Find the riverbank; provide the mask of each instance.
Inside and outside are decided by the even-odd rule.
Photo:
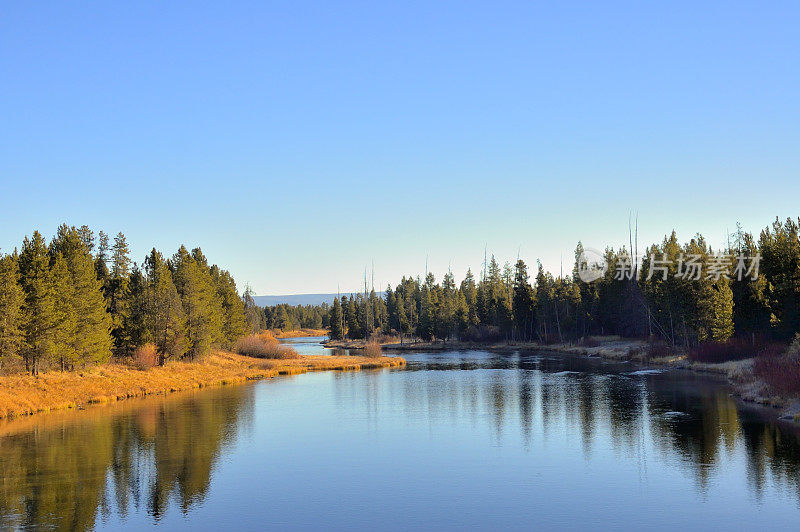
[[[76,372],[48,372],[35,377],[28,375],[10,375],[0,377],[0,418],[13,417],[72,408],[81,408],[90,404],[106,403],[135,397],[164,394],[209,386],[232,384],[284,375],[292,375],[315,371],[337,370],[344,371],[398,367],[405,365],[405,360],[399,357],[370,358],[357,356],[304,356],[287,360],[260,359],[224,352],[215,352],[198,362],[172,362],[163,367],[140,370],[121,363],[112,363]]]
[[[277,339],[295,338],[306,337],[316,337],[327,336],[331,332],[327,329],[313,329],[303,328],[305,329],[300,329],[288,331],[276,330],[271,330],[270,333]]]
[[[380,344],[383,350],[396,353],[411,352],[482,350],[496,352],[508,352],[520,350],[544,350],[552,352],[583,356],[597,357],[618,362],[626,362],[684,370],[705,374],[712,374],[726,379],[732,387],[734,395],[743,401],[779,409],[781,420],[800,422],[800,399],[792,397],[785,397],[771,392],[768,386],[753,373],[754,358],[718,363],[703,363],[690,361],[685,354],[666,354],[662,356],[650,356],[648,341],[613,337],[594,337],[591,345],[582,345],[565,343],[544,345],[537,342],[495,342],[487,343],[452,341],[446,342],[413,342]],[[328,341],[323,344],[327,347],[339,347],[357,351],[364,347],[364,341],[356,340]]]

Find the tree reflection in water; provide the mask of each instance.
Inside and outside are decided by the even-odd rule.
[[[458,435],[475,438],[469,450],[482,453],[479,431],[484,429],[493,446],[520,444],[522,451],[556,467],[566,458],[553,443],[574,446],[588,463],[608,455],[609,446],[619,461],[645,470],[659,464],[662,471],[684,471],[700,495],[708,493],[712,475],[736,462],[742,466],[739,478],[760,499],[772,486],[800,498],[800,442],[797,431],[739,407],[724,384],[681,372],[650,374],[596,360],[553,356],[543,353],[500,355],[476,352],[412,356],[406,371],[337,373],[319,390],[333,395],[317,395],[309,381],[295,389],[294,415],[305,416],[322,401],[334,413],[352,412],[347,429],[375,431],[390,421],[404,427],[418,422],[431,427],[469,427]],[[152,398],[78,412],[44,415],[0,424],[0,528],[92,528],[101,516],[145,514],[157,522],[168,510],[189,512],[206,498],[213,480],[215,466],[240,435],[254,426],[255,394],[253,386],[233,386],[162,398]],[[270,394],[273,408],[281,408],[287,396]],[[314,437],[302,453],[314,453]],[[362,479],[374,473],[364,470],[354,476]],[[405,444],[412,447],[420,442],[409,439]],[[324,442],[324,434],[310,433]],[[325,476],[324,466],[314,474]],[[276,489],[268,482],[263,489]]]
[[[245,386],[236,386],[162,398],[123,402],[113,407],[97,407],[84,412],[53,414],[7,422],[0,427],[0,528],[54,528],[78,530],[92,528],[100,512],[110,512],[112,503],[121,515],[143,507],[157,520],[173,500],[185,513],[207,493],[215,463],[238,432],[237,428],[252,415],[252,388]]]

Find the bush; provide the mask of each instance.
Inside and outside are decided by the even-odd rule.
[[[399,336],[393,329],[389,334],[381,333],[374,333],[370,338],[370,342],[381,344],[388,344],[399,343]]]
[[[758,357],[781,356],[786,352],[786,345],[778,343],[771,343],[762,347],[758,352]]]
[[[692,348],[689,352],[689,359],[694,362],[713,363],[720,363],[729,361],[738,360],[754,357],[763,346],[758,345],[749,339],[737,338],[733,338],[723,342],[710,342],[701,344]]]
[[[800,358],[800,333],[797,333],[794,338],[788,349],[787,355],[792,358]]]
[[[135,349],[132,356],[133,365],[140,370],[146,370],[155,367],[158,363],[159,359],[157,349],[155,345],[151,343],[148,343]]]
[[[648,345],[647,352],[648,356],[652,358],[664,358],[669,356],[673,354],[673,348],[668,344],[659,342],[655,342]]]
[[[380,358],[382,355],[382,350],[381,345],[376,342],[368,342],[365,346],[360,355],[370,358]]]
[[[600,346],[600,342],[594,337],[586,336],[579,341],[579,345],[583,347],[592,348]]]
[[[262,334],[255,334],[239,339],[235,345],[235,350],[238,354],[252,357],[272,359],[293,359],[301,357],[294,349],[278,342],[271,334]]]
[[[774,393],[785,396],[796,396],[800,395],[800,360],[794,357],[771,354],[762,354],[754,361],[753,372],[765,382]]]
[[[504,338],[498,326],[480,325],[478,326],[471,326],[466,330],[462,336],[462,339],[466,341],[483,342],[498,341]]]

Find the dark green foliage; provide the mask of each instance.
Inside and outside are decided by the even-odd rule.
[[[613,335],[660,338],[668,344],[688,347],[709,342],[724,343],[733,336],[765,336],[788,340],[800,327],[800,221],[789,220],[775,223],[763,231],[758,243],[740,228],[728,249],[715,253],[700,234],[681,246],[674,232],[647,250],[641,264],[636,267],[627,248],[605,250],[606,272],[591,284],[580,279],[580,261],[585,260],[583,244],[578,243],[572,275],[555,277],[539,265],[532,284],[524,260],[501,268],[494,256],[487,262],[478,283],[470,270],[457,288],[450,272],[438,285],[431,273],[423,281],[407,275],[394,289],[390,286],[381,302],[386,315],[379,328],[384,332],[428,340],[469,339],[483,341],[498,339],[549,342],[587,341],[588,335]],[[358,295],[341,300],[345,326],[341,334],[351,338],[365,338],[379,326],[367,318],[380,306],[374,300]],[[761,253],[760,271],[737,276],[737,262],[749,263]],[[682,276],[689,256],[697,257],[703,273],[700,277]],[[708,275],[715,267],[720,275]]]
[[[293,306],[286,304],[281,304],[267,307],[264,309],[265,325],[267,329],[278,329],[286,331],[301,329],[321,329],[330,327],[331,319],[331,306],[326,303],[319,305],[299,305]]]
[[[71,368],[78,364],[89,364],[106,362],[111,354],[112,340],[110,335],[111,319],[106,310],[106,304],[103,294],[103,282],[97,275],[96,261],[92,256],[79,230],[62,224],[50,246],[51,257],[57,264],[59,255],[63,258],[69,275],[64,279],[55,264],[51,271],[58,277],[53,281],[58,299],[57,310],[60,314],[59,333],[57,337],[65,340],[59,349],[62,368]],[[101,239],[106,249],[108,239]]]
[[[245,314],[245,308],[243,300],[239,297],[234,279],[227,270],[222,270],[215,265],[210,268],[211,276],[214,282],[222,311],[222,334],[221,343],[228,348],[232,348],[236,341],[246,334],[248,327]]]
[[[255,304],[251,287],[247,285],[242,297],[243,299],[246,324],[248,334],[256,333],[266,328],[267,326],[263,310]]]
[[[23,243],[19,263],[21,282],[25,295],[23,330],[25,339],[22,351],[26,369],[34,375],[38,373],[43,362],[48,362],[55,357],[54,339],[57,325],[55,310],[55,299],[50,270],[50,258],[44,239],[37,230],[30,239],[26,237]]]
[[[222,303],[205,258],[199,248],[194,249],[191,255],[182,245],[172,259],[172,275],[176,290],[181,300],[186,321],[186,332],[188,343],[187,355],[193,359],[203,356],[209,352],[213,345],[220,345],[225,341],[223,334],[223,314]]]
[[[23,331],[24,321],[24,315],[23,308],[25,300],[25,295],[20,284],[19,258],[16,252],[11,255],[3,255],[0,259],[0,369],[5,360],[19,356],[23,347],[24,337]]]
[[[93,232],[86,226],[78,227],[61,225],[48,247],[39,231],[25,238],[20,254],[0,256],[0,363],[10,357],[21,356],[28,371],[36,375],[42,368],[67,370],[108,361],[111,355],[126,356],[149,341],[157,345],[161,364],[170,359],[199,356],[218,346],[228,348],[247,332],[246,307],[229,272],[209,264],[198,247],[190,253],[182,246],[170,263],[155,248],[144,261],[144,271],[131,264],[125,235],[119,232],[110,248],[108,235],[100,231],[96,249]],[[262,323],[263,312],[252,304]]]
[[[143,293],[144,301],[142,306],[145,310],[145,338],[147,342],[152,342],[157,346],[159,354],[159,363],[162,365],[169,359],[182,357],[191,346],[187,337],[187,322],[183,304],[173,281],[172,272],[161,254],[154,249],[145,260],[146,287]]]
[[[776,218],[772,226],[763,230],[760,236],[760,248],[762,255],[761,267],[766,280],[766,297],[771,313],[770,320],[777,335],[785,339],[790,339],[800,328],[800,238],[798,234],[798,221],[787,219],[783,224]]]
[[[339,297],[335,298],[330,310],[329,322],[330,326],[330,338],[334,340],[340,340],[344,338],[343,323],[343,316],[341,303]]]

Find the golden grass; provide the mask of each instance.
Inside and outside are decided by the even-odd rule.
[[[21,374],[0,377],[0,418],[11,417],[78,407],[89,404],[108,403],[128,398],[162,394],[210,386],[232,384],[253,380],[325,370],[354,370],[403,366],[406,362],[401,358],[383,357],[378,359],[356,356],[303,356],[290,360],[258,359],[225,352],[216,352],[197,362],[176,362],[142,371],[124,364],[112,363],[77,372],[48,372],[35,377]]]
[[[325,336],[329,334],[329,330],[325,329],[311,329],[305,328],[296,330],[288,331],[274,330],[270,331],[273,336],[280,339],[286,338],[309,337]]]

